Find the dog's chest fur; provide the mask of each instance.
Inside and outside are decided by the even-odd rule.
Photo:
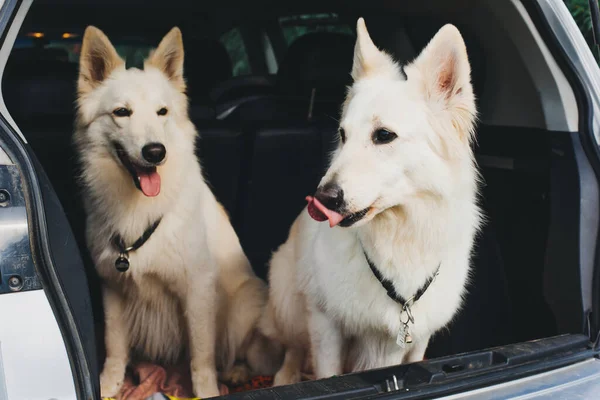
[[[199,173],[191,169],[188,178],[195,181],[182,186],[177,199],[164,199],[153,201],[140,197],[140,203],[134,206],[129,202],[112,203],[112,210],[101,208],[89,209],[87,230],[89,246],[98,271],[105,283],[119,292],[123,299],[123,317],[129,332],[130,347],[142,358],[174,363],[181,356],[187,342],[187,327],[184,310],[187,306],[181,302],[186,296],[190,282],[200,276],[206,282],[216,283],[216,274],[207,245],[203,211],[201,207],[204,197],[210,194]],[[118,232],[129,247],[158,217],[162,217],[160,224],[147,241],[138,249],[129,253],[130,269],[124,273],[116,271],[115,262],[119,252],[109,239]],[[134,190],[133,195],[141,196]]]
[[[422,296],[412,307],[415,322],[409,326],[414,341],[427,340],[431,334],[447,324],[460,306],[469,271],[470,243],[472,233],[463,227],[461,235],[454,234],[448,225],[453,226],[454,216],[449,219],[430,215],[431,222],[436,221],[439,229],[428,229],[427,238],[419,237],[419,232],[411,229],[410,223],[397,215],[387,216],[392,221],[372,221],[368,229],[351,230],[330,228],[312,221],[306,215],[300,217],[301,223],[305,224],[301,253],[305,254],[297,271],[307,296],[315,301],[320,308],[339,321],[347,336],[360,336],[374,331],[382,333],[394,340],[401,327],[401,306],[390,298],[367,264],[364,253],[368,252],[370,258],[385,277],[393,282],[395,289],[405,298],[412,297],[440,265],[439,275]],[[476,207],[464,212],[476,214]],[[430,214],[435,213],[435,209],[431,209]]]
[[[182,303],[178,294],[173,292],[174,287],[170,287],[163,280],[152,274],[146,274],[134,280],[125,278],[119,285],[125,300],[123,317],[129,332],[130,346],[133,350],[135,355],[143,359],[155,360],[170,363],[176,362],[185,350],[187,326],[184,316]]]

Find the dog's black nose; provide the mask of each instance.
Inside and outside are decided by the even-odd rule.
[[[156,164],[160,163],[164,159],[166,154],[166,150],[165,146],[159,143],[149,143],[142,148],[142,155],[145,160],[151,163]]]
[[[318,188],[316,192],[314,197],[321,202],[324,206],[330,210],[336,211],[340,210],[344,202],[344,193],[341,187],[334,183],[330,182],[323,186]]]

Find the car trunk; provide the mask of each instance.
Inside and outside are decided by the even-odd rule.
[[[92,303],[96,339],[100,357],[93,361],[101,365],[104,327],[98,279],[85,249],[84,232],[85,218],[76,181],[76,158],[71,142],[77,64],[49,38],[73,34],[72,47],[87,24],[94,24],[117,36],[140,35],[152,42],[176,24],[192,37],[197,22],[202,20],[201,35],[218,35],[238,25],[254,75],[262,75],[266,83],[254,84],[242,76],[222,78],[214,68],[203,66],[203,59],[216,60],[208,53],[194,54],[194,41],[185,50],[190,54],[191,116],[200,134],[197,148],[207,180],[231,217],[232,223],[257,274],[266,280],[270,253],[285,240],[291,222],[304,207],[304,196],[313,193],[325,169],[336,131],[337,110],[343,98],[344,78],[336,88],[307,79],[302,57],[286,61],[286,47],[270,36],[274,57],[281,57],[274,78],[261,39],[276,27],[280,15],[313,15],[318,12],[335,13],[337,24],[352,27],[357,16],[364,16],[375,40],[401,60],[410,61],[445,22],[455,23],[464,35],[471,62],[480,116],[474,148],[482,176],[481,203],[487,221],[475,244],[471,278],[463,309],[447,328],[435,335],[426,353],[427,363],[335,378],[322,383],[305,383],[295,392],[267,392],[266,397],[287,394],[296,398],[327,394],[333,398],[366,397],[398,388],[415,388],[406,398],[453,392],[468,384],[481,385],[538,371],[532,361],[546,359],[545,368],[567,364],[590,354],[589,340],[583,336],[558,335],[589,333],[591,301],[584,287],[592,280],[590,259],[582,248],[582,231],[598,221],[582,218],[587,206],[582,199],[590,179],[582,131],[583,112],[555,81],[558,73],[549,66],[537,40],[521,17],[522,7],[464,0],[455,2],[427,1],[404,7],[374,1],[369,6],[310,2],[297,3],[286,11],[271,1],[260,7],[238,4],[238,9],[225,9],[218,5],[190,6],[177,2],[167,11],[153,3],[147,5],[148,20],[134,20],[139,7],[116,6],[120,13],[92,2],[88,5],[64,3],[50,7],[46,2],[34,2],[18,37],[32,41],[13,50],[3,77],[3,97],[8,109],[48,177],[68,219],[84,261]],[[303,56],[335,63],[318,52],[339,52],[345,66],[351,59],[352,29],[346,39],[341,37],[345,28],[317,39]],[[226,81],[242,83],[217,102],[198,80],[211,80],[223,93]],[[67,276],[69,271],[56,264],[59,275]],[[512,33],[503,27],[516,19]],[[515,31],[522,35],[522,42],[514,42]],[[545,338],[550,339],[514,346],[506,346]],[[334,46],[319,50],[319,43]]]

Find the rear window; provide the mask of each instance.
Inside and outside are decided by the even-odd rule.
[[[341,21],[336,13],[320,13],[318,14],[307,14],[279,17],[279,24],[288,47],[298,38],[309,33],[318,32],[333,32],[342,33],[350,35],[354,34],[352,29],[348,24]]]
[[[66,32],[58,34],[49,34],[42,32],[30,32],[16,39],[14,49],[36,49],[45,50],[44,52],[47,56],[58,60],[78,63],[80,54],[82,34]],[[111,41],[121,57],[126,60],[127,65],[140,67],[147,56],[154,46],[147,44],[140,38],[111,38]]]

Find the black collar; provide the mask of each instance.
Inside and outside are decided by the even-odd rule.
[[[434,274],[427,279],[423,286],[422,285],[410,299],[406,299],[396,291],[391,281],[383,277],[381,273],[368,256],[363,246],[363,250],[366,260],[374,275],[384,288],[390,298],[399,304],[402,308],[409,307],[417,301],[419,300],[435,279],[439,272],[441,264],[439,264]]]
[[[161,217],[144,231],[143,233],[131,246],[127,247],[122,237],[117,233],[114,234],[112,240],[113,245],[116,247],[120,254],[116,261],[115,260],[115,265],[118,271],[123,272],[127,271],[129,267],[129,261],[128,256],[129,252],[134,251],[138,249],[145,244],[157,228],[163,218]]]

